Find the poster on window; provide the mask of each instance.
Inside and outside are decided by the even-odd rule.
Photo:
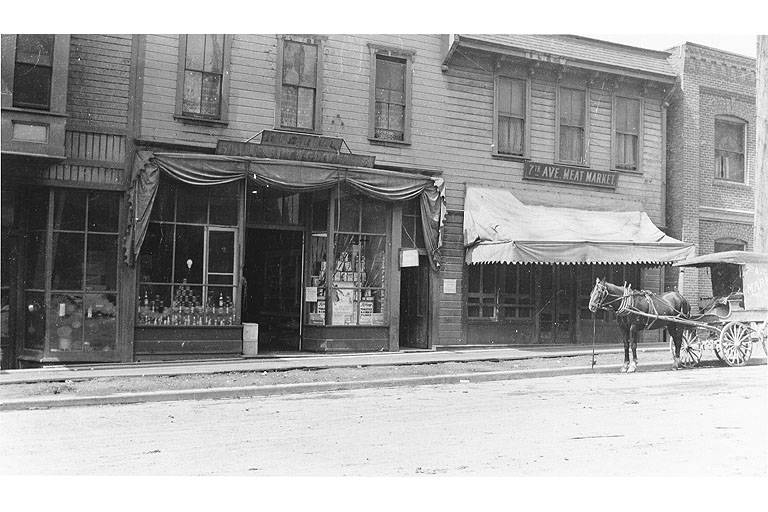
[[[364,299],[360,302],[359,309],[359,325],[372,325],[374,316],[374,304],[372,299],[368,300]]]
[[[355,305],[354,298],[355,294],[354,283],[348,282],[337,282],[334,287],[332,321],[332,325],[356,325],[355,310]]]

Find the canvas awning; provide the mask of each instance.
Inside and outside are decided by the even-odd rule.
[[[134,264],[139,253],[146,233],[152,208],[157,192],[162,172],[174,179],[193,186],[217,185],[248,179],[258,184],[293,193],[307,192],[327,189],[344,184],[366,195],[382,201],[397,202],[420,198],[422,228],[428,256],[434,269],[439,268],[439,250],[442,244],[442,234],[446,210],[443,178],[368,168],[350,167],[333,164],[279,160],[264,158],[199,154],[138,152],[134,162],[132,186],[129,191],[130,221],[124,243],[125,261],[130,265]]]
[[[510,191],[469,186],[466,191],[464,215],[464,242],[466,249],[465,261],[469,264],[490,263],[535,263],[558,264],[598,263],[611,264],[664,264],[683,260],[694,254],[694,245],[665,235],[644,212],[591,211],[568,208],[526,205],[519,201]]]

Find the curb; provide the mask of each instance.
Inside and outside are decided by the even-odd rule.
[[[338,391],[374,388],[483,382],[594,374],[618,373],[621,364],[596,367],[587,366],[543,369],[512,370],[398,378],[361,381],[323,382],[200,389],[127,393],[98,396],[77,396],[52,398],[48,397],[0,401],[0,411],[6,411],[101,405],[109,405],[192,400],[229,399]],[[670,363],[651,363],[639,367],[641,372],[670,370]]]

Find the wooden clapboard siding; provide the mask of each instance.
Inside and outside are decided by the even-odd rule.
[[[438,288],[439,320],[439,326],[440,340],[433,340],[433,344],[466,344],[463,328],[463,277],[464,261],[463,238],[463,215],[459,212],[449,212],[446,219],[444,236],[445,246],[443,252],[442,269],[438,277],[440,284]],[[457,279],[457,294],[443,294],[443,279]]]
[[[67,109],[71,121],[92,126],[112,127],[124,129],[127,124],[129,101],[129,90],[132,36],[128,35],[73,35],[71,39]]]

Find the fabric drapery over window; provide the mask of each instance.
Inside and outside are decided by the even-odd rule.
[[[644,212],[587,211],[575,209],[525,205],[506,190],[472,187],[467,187],[465,200],[464,225],[465,260],[467,264],[488,263],[535,263],[556,264],[595,263],[640,263],[661,264],[684,260],[695,252],[693,244],[685,243],[666,235],[658,229]]]
[[[328,189],[343,183],[362,193],[382,201],[395,202],[406,201],[420,196],[422,229],[429,258],[434,270],[440,267],[439,250],[442,245],[442,233],[446,211],[443,179],[397,172],[365,168],[351,168],[329,164],[273,160],[261,158],[235,157],[214,155],[138,152],[134,164],[134,175],[132,187],[129,191],[130,222],[124,245],[126,262],[130,265],[134,264],[141,248],[160,181],[160,171],[183,183],[200,186],[224,184],[248,178],[256,183],[288,192],[300,193]]]

